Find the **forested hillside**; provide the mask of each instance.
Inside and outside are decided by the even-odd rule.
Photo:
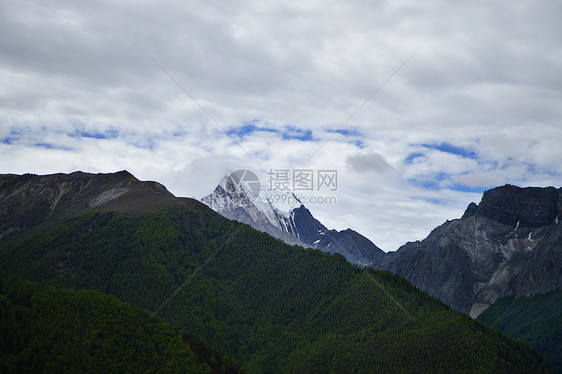
[[[553,366],[558,373],[562,373],[562,289],[531,297],[513,298],[509,297],[503,298],[489,307],[478,317],[479,321],[498,329],[507,335],[523,342],[542,354]]]
[[[52,373],[57,372],[106,373],[151,373],[155,372],[170,373],[236,373],[236,369],[229,359],[211,350],[196,338],[187,334],[156,317],[151,318],[149,313],[129,304],[118,301],[114,296],[104,295],[96,291],[78,291],[58,289],[52,286],[42,286],[28,281],[2,276],[0,280],[0,373]]]
[[[230,356],[247,372],[419,372],[490,372],[549,372],[549,367],[536,353],[457,312],[450,310],[440,302],[419,291],[398,276],[351,265],[341,256],[289,245],[239,223],[227,220],[207,209],[192,210],[180,207],[139,215],[93,212],[11,234],[0,242],[0,262],[3,268],[20,276],[59,287],[97,290],[157,313],[160,317],[199,337],[215,349]],[[178,290],[168,302],[164,302]]]

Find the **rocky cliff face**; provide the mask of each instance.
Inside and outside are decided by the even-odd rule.
[[[242,222],[260,231],[266,232],[274,237],[282,240],[289,244],[303,245],[296,235],[293,221],[291,216],[280,211],[273,206],[268,199],[263,196],[254,196],[246,185],[241,181],[235,181],[230,176],[226,176],[217,186],[212,193],[201,199],[202,202],[226,218]]]
[[[354,264],[369,265],[381,261],[384,256],[384,252],[365,237],[350,229],[342,231],[330,230],[317,220],[306,207],[299,202],[296,196],[291,197],[296,202],[295,207],[287,213],[281,212],[270,203],[266,196],[261,196],[255,200],[243,198],[250,194],[244,191],[244,183],[232,183],[226,176],[210,195],[203,198],[202,202],[227,218],[236,220],[245,223],[258,230],[266,232],[275,237],[284,241],[289,244],[293,244],[320,249],[327,252],[341,254],[349,261]]]
[[[519,225],[519,227],[539,227],[549,225],[555,222],[560,211],[559,200],[560,191],[553,187],[541,188],[532,187],[526,188],[521,188],[510,185],[506,185],[502,187],[489,190],[485,192],[475,214],[482,217],[487,217],[495,221],[508,225]]]
[[[562,287],[562,227],[557,219],[561,215],[560,198],[562,189],[550,188],[523,188],[507,185],[484,192],[481,204],[470,203],[462,218],[447,222],[432,231],[428,237],[420,242],[408,243],[395,252],[388,253],[383,261],[377,267],[400,274],[418,287],[458,310],[467,313],[473,310],[473,314],[504,296],[518,296],[535,294]]]
[[[291,211],[295,227],[296,234],[299,240],[312,247],[320,249],[327,252],[341,254],[351,263],[363,265],[372,265],[381,261],[384,257],[385,253],[368,239],[355,231],[350,229],[341,231],[333,230],[329,230],[317,220],[312,215],[306,207],[301,206]]]
[[[161,209],[180,204],[196,207],[202,204],[194,200],[177,198],[162,185],[155,182],[141,182],[125,170],[117,173],[105,174],[93,174],[78,172],[67,174],[39,175],[30,174],[20,175],[6,174],[0,176],[0,239],[4,235],[43,223],[51,218],[59,218],[73,215],[85,210],[107,210],[128,212],[135,214],[155,209]]]

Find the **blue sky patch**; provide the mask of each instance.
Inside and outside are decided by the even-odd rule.
[[[352,143],[354,144],[358,147],[362,149],[366,147],[363,141],[361,140],[357,140]]]
[[[450,177],[444,173],[439,173],[431,178],[422,178],[424,179],[416,178],[412,178],[408,179],[408,182],[417,186],[427,189],[434,190],[439,190],[443,188],[440,182]]]
[[[254,132],[267,132],[278,133],[279,130],[271,128],[264,126],[259,126],[255,124],[259,121],[253,121],[247,122],[241,126],[232,128],[227,131],[227,135],[235,135],[241,137],[243,137]]]
[[[176,138],[179,137],[184,137],[189,134],[188,133],[188,132],[184,130],[179,130],[172,133],[172,136]]]
[[[415,153],[410,153],[410,154],[406,156],[405,161],[406,164],[413,164],[414,160],[417,158],[424,158],[426,157],[425,154],[418,152],[413,152]]]
[[[312,131],[307,129],[298,128],[294,126],[286,125],[282,130],[266,126],[260,126],[256,124],[260,121],[255,120],[253,121],[247,122],[240,126],[229,129],[227,132],[228,135],[242,137],[255,132],[266,132],[273,133],[281,135],[283,140],[290,140],[311,141],[313,140]]]
[[[70,151],[74,150],[72,148],[60,145],[57,145],[49,143],[43,142],[39,142],[41,143],[35,143],[34,146],[37,147],[49,149],[60,150],[66,151]]]
[[[352,141],[347,142],[353,144],[359,148],[363,149],[364,147],[365,149],[365,144],[361,138],[364,137],[359,131],[351,129],[339,129],[335,130],[328,130],[328,132],[333,133],[335,133],[343,135],[347,137],[351,137],[360,138]]]
[[[6,137],[2,139],[1,138],[0,142],[4,144],[10,145],[15,141],[19,140],[19,138],[15,137]]]
[[[477,193],[481,194],[485,191],[489,189],[490,188],[479,186],[469,186],[457,183],[455,183],[450,186],[447,187],[451,189],[452,190],[462,192],[473,193]]]
[[[29,132],[29,130],[24,128],[10,128],[9,133],[9,135],[1,139],[0,138],[0,143],[10,145],[17,141],[21,139],[23,135]]]
[[[538,171],[535,164],[529,163],[524,163],[525,166],[526,164],[526,171],[532,174],[537,174],[538,172]]]
[[[282,131],[283,139],[284,140],[292,140],[294,139],[302,141],[311,141],[313,140],[312,135],[312,131],[307,129],[302,129],[291,126],[286,126],[286,131]]]
[[[433,180],[428,180],[410,179],[409,182],[414,184],[425,189],[436,190],[440,190],[441,188],[440,184],[437,181]]]
[[[464,158],[474,159],[478,158],[475,152],[465,148],[455,146],[449,143],[444,142],[439,144],[420,144],[422,146],[429,149],[436,150],[447,153],[458,155]]]
[[[450,176],[444,173],[440,173],[432,179],[422,179],[414,178],[408,179],[408,182],[419,187],[430,190],[438,190],[447,189],[460,192],[473,193],[477,193],[481,194],[489,188],[481,186],[470,186],[458,183],[452,182],[444,184],[439,183],[447,179],[450,179]]]
[[[154,151],[155,148],[159,139],[157,136],[151,135],[149,135],[145,137],[140,139],[136,139],[131,141],[128,141],[128,143],[138,148],[143,149],[148,149],[152,151]]]
[[[358,131],[350,129],[339,129],[335,130],[328,130],[329,132],[333,132],[346,136],[361,136],[361,132],[360,134]]]
[[[119,133],[117,130],[109,130],[101,132],[97,131],[93,131],[79,130],[78,129],[72,134],[70,134],[71,137],[75,137],[99,139],[112,139],[117,137]]]

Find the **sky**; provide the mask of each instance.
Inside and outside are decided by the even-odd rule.
[[[434,227],[461,216],[469,202],[479,202],[484,190],[508,183],[523,186],[562,186],[562,29],[560,1],[322,1],[118,1],[50,1],[0,0],[0,173],[114,172],[126,169],[140,179],[159,181],[177,196],[201,198],[210,193],[226,173],[245,168],[259,174],[264,192],[277,197],[278,176],[287,175],[292,189],[299,171],[312,171],[313,190],[294,191],[325,226],[341,230],[350,227],[363,234],[387,252],[407,242],[423,239]],[[319,172],[337,171],[337,186],[319,186]]]

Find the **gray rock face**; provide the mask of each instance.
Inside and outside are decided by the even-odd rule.
[[[421,242],[407,243],[395,252],[387,253],[383,261],[374,267],[400,274],[422,290],[438,298],[455,309],[468,313],[474,304],[490,304],[504,296],[516,296],[536,294],[562,287],[562,227],[557,218],[561,213],[559,201],[562,189],[548,188],[520,188],[508,185],[486,191],[479,205],[472,203],[468,206],[462,218],[447,222],[435,229]]]
[[[68,217],[86,210],[99,210],[123,212],[138,214],[156,209],[164,209],[178,204],[196,208],[204,205],[194,200],[177,198],[162,185],[151,181],[140,181],[125,170],[117,173],[101,174],[93,174],[81,172],[76,172],[69,174],[40,175],[28,174],[21,175],[9,174],[0,175],[0,241],[4,235],[40,224],[52,218]]]
[[[233,183],[231,178],[225,177],[212,193],[200,200],[205,204],[226,218],[238,221],[246,224],[257,230],[269,233],[272,236],[293,245],[304,245],[295,234],[296,230],[291,216],[284,215],[284,214],[271,205],[270,201],[256,200],[248,197],[249,193],[246,191],[246,187],[242,184]]]
[[[518,221],[520,227],[538,227],[551,224],[555,221],[560,209],[559,203],[558,203],[560,191],[553,187],[541,188],[532,187],[526,188],[521,188],[510,185],[505,186],[492,189],[485,192],[479,205],[476,214],[493,219],[495,221],[509,225],[517,225]]]
[[[333,230],[329,230],[317,220],[312,215],[308,209],[302,205],[291,212],[295,226],[297,237],[304,243],[312,247],[317,248],[327,252],[342,254],[350,263],[365,265],[372,265],[381,261],[384,257],[385,253],[368,239],[350,228],[342,231]]]
[[[328,230],[324,225],[314,218],[309,210],[303,206],[298,207],[291,211],[293,217],[296,229],[295,235],[304,243],[313,244],[318,240],[322,240]]]
[[[351,263],[363,265],[370,265],[380,262],[384,257],[384,252],[365,237],[350,229],[342,231],[330,230],[317,220],[305,206],[300,203],[288,213],[283,213],[278,210],[266,199],[247,201],[242,197],[248,195],[243,191],[245,186],[229,183],[226,178],[215,189],[212,193],[201,200],[214,210],[227,218],[236,220],[247,224],[256,229],[267,233],[290,244],[301,245],[305,247],[317,248],[327,252],[341,254]],[[294,200],[298,201],[295,196]]]

